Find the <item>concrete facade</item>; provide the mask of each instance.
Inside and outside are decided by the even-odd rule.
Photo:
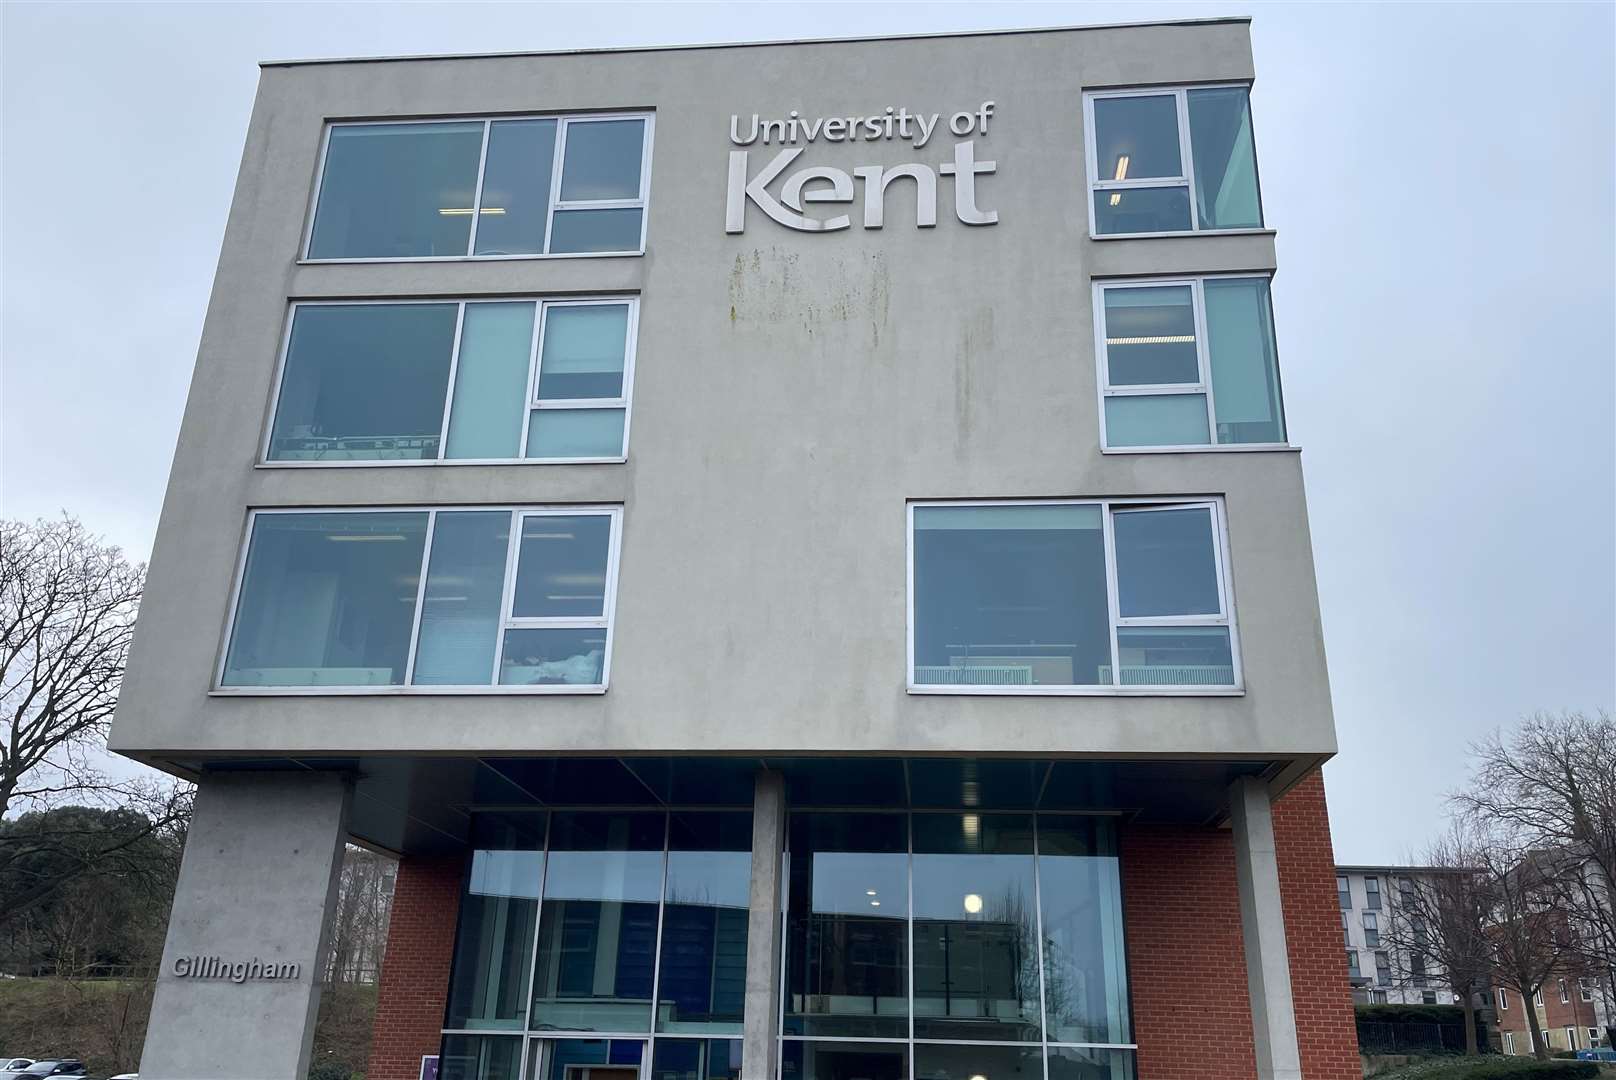
[[[1310,968],[1329,907],[1328,831],[1318,767],[1336,751],[1299,453],[1293,445],[1144,452],[1101,451],[1093,283],[1116,279],[1272,273],[1275,235],[1267,227],[1129,239],[1090,236],[1083,96],[1093,90],[1250,83],[1253,67],[1247,22],[1237,19],[1109,28],[635,51],[265,64],[174,463],[112,748],[200,782],[202,802],[168,944],[173,957],[219,953],[225,940],[299,953],[310,980],[320,967],[333,864],[346,838],[403,856],[371,1065],[375,1080],[411,1080],[438,1033],[482,1039],[444,1020],[457,934],[465,932],[476,824],[496,813],[598,806],[752,811],[743,1029],[731,1034],[745,1080],[797,1080],[782,1043],[783,853],[792,812],[814,808],[1103,815],[1117,830],[1129,968],[1140,1020],[1136,1043],[1041,1033],[1032,1045],[1093,1051],[1110,1080],[1202,1076],[1337,1080],[1355,1057],[1342,970]],[[251,512],[265,510],[605,506],[622,509],[609,686],[585,692],[220,685]],[[910,685],[909,507],[926,500],[1150,499],[1215,500],[1240,680],[1236,686],[958,693]],[[624,461],[591,464],[271,463],[262,459],[291,304],[304,301],[466,300],[627,296],[639,302],[630,438]],[[598,256],[313,261],[303,258],[328,123],[622,111],[654,114],[644,252]],[[891,106],[941,118],[929,138],[810,142],[792,165],[854,170],[923,163],[937,172],[937,223],[922,222],[917,183],[886,187],[883,226],[869,228],[868,188],[848,207],[807,206],[811,220],[847,210],[849,229],[794,232],[729,191],[732,117],[864,117]],[[283,1049],[233,1074],[225,1062],[252,1012],[164,977],[142,1070],[147,1077],[302,1077],[318,985],[285,986],[260,1025]],[[1159,988],[1193,923],[1158,909],[1175,887],[1150,877],[1175,864],[1176,849],[1219,895],[1218,949],[1241,957],[1245,975],[1225,980],[1239,1003],[1210,1036],[1180,1046]],[[518,1015],[498,1018],[530,1079],[538,979],[529,971]],[[291,842],[300,872],[270,888],[265,855]],[[994,170],[975,177],[976,225],[955,164],[972,156]],[[1274,814],[1289,799],[1312,808],[1286,842]],[[744,175],[757,174],[779,147],[754,143]],[[264,811],[295,788],[307,805]],[[456,866],[466,905],[446,895]],[[948,130],[957,113],[988,129]]]

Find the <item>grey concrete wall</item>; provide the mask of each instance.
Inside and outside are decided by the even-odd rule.
[[[779,772],[761,771],[757,774],[754,802],[744,1016],[742,1075],[748,1077],[777,1077],[783,923],[782,914],[782,872],[785,847],[786,801],[784,778]]]
[[[1299,457],[1295,452],[1102,455],[1099,449],[1090,277],[1266,269],[1275,265],[1272,234],[1096,241],[1088,238],[1081,93],[1089,87],[1247,79],[1253,75],[1247,25],[1231,23],[721,49],[268,67],[262,74],[112,745],[156,759],[169,752],[926,751],[1287,757],[1335,751]],[[281,506],[590,502],[626,506],[611,688],[600,696],[209,698],[248,508]],[[905,693],[906,499],[1142,495],[1224,495],[1247,690],[1241,698],[1005,698],[915,696]],[[295,469],[255,467],[290,298],[526,295],[555,292],[635,291],[643,298],[629,461],[619,465]],[[301,266],[297,262],[325,120],[628,108],[657,110],[647,248],[644,257]],[[724,232],[729,115],[864,116],[891,105],[947,114],[997,104],[977,156],[998,164],[979,184],[979,205],[999,212],[999,225],[967,228],[951,215],[952,179],[942,177],[938,226],[915,229],[912,184],[892,187],[883,231],[790,232],[751,207],[744,234]],[[796,163],[840,166],[950,161],[954,139],[940,132],[918,152],[907,142],[814,143]]]
[[[306,1075],[319,1000],[328,929],[345,838],[350,789],[347,779],[335,773],[211,773],[201,781],[181,867],[140,1070],[146,1080],[301,1080]],[[257,962],[297,965],[295,977],[217,977],[208,957],[226,964]]]
[[[1272,818],[1272,804],[1267,786],[1257,777],[1244,777],[1232,785],[1230,822],[1235,846],[1236,873],[1258,1080],[1302,1080],[1295,1011]]]

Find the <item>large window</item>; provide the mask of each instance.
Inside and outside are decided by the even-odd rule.
[[[748,926],[751,820],[749,811],[526,811],[478,814],[472,823],[475,849],[464,881],[439,1076],[461,1080],[516,1080],[524,1060],[527,1080],[639,1080],[648,1061],[651,1080],[738,1080]]]
[[[649,114],[601,114],[576,116],[412,122],[341,123],[329,125],[306,255],[309,260],[378,260],[640,253],[643,246],[653,120]]]
[[[917,692],[990,693],[1216,693],[1238,690],[1240,679],[1219,501],[1161,502],[1112,500],[1085,502],[912,503],[910,510],[910,690]]]
[[[1083,1080],[1124,1080],[1134,1073],[1114,832],[1106,818],[1051,814],[794,812],[789,825],[782,1075],[789,1080],[839,1080],[845,1076],[908,1080],[911,1062],[916,1079],[1043,1073],[1043,1058],[1049,1056],[1050,1075]]]
[[[1268,278],[1223,276],[1206,278],[1099,282],[1094,286],[1096,342],[1102,410],[1102,444],[1106,449],[1238,447],[1284,445],[1286,437]]]
[[[276,464],[547,462],[618,462],[625,458],[637,327],[637,299],[623,298],[456,302],[302,302],[292,307],[264,460]]]
[[[256,511],[251,516],[243,569],[219,684],[222,691],[280,692],[432,692],[457,691],[572,692],[605,690],[609,665],[620,512],[616,507]]]
[[[1179,89],[1155,89],[1093,93],[1085,96],[1088,164],[1092,208],[1091,233],[1097,237],[1258,228],[1263,226],[1247,86],[1232,85]]]

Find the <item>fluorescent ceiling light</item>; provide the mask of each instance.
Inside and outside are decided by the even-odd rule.
[[[502,215],[506,213],[505,208],[487,207],[476,210],[468,208],[439,208],[437,212],[442,216],[469,216],[475,213],[490,215]]]
[[[1144,345],[1194,343],[1195,339],[1194,335],[1161,335],[1152,336],[1107,337],[1106,345]]]
[[[1126,179],[1126,176],[1130,161],[1130,156],[1126,154],[1118,156],[1114,179],[1120,181]]]
[[[402,541],[406,538],[401,534],[332,534],[325,538],[332,542],[381,542]]]

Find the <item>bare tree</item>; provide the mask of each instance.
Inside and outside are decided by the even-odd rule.
[[[1557,906],[1556,870],[1521,842],[1520,835],[1491,823],[1492,842],[1483,845],[1475,852],[1483,885],[1493,900],[1492,920],[1485,935],[1494,980],[1500,985],[1515,992],[1521,997],[1535,1056],[1547,1061],[1549,1052],[1533,1001],[1552,976],[1563,973],[1572,954],[1566,915]]]
[[[146,837],[184,818],[189,808],[189,791],[164,782],[112,780],[95,765],[119,692],[144,578],[144,566],[130,563],[120,550],[89,534],[79,522],[66,516],[59,520],[34,522],[0,521],[0,820],[13,810],[31,811],[0,834],[0,872],[26,873],[23,885],[0,894],[0,922],[33,904],[100,861],[125,855]],[[62,819],[43,811],[69,804],[133,809],[123,830],[57,828]]]
[[[1520,832],[1537,852],[1538,873],[1566,920],[1576,969],[1597,975],[1611,1000],[1616,1000],[1616,717],[1603,710],[1591,715],[1579,712],[1537,713],[1508,735],[1496,732],[1471,748],[1478,761],[1472,783],[1454,799],[1467,812],[1503,823]]]
[[[1396,963],[1398,980],[1424,986],[1428,960],[1434,960],[1444,971],[1449,986],[1463,1007],[1465,1054],[1478,1054],[1476,1009],[1490,982],[1492,950],[1487,936],[1495,905],[1484,875],[1476,870],[1483,863],[1479,836],[1467,817],[1452,819],[1448,832],[1426,847],[1422,871],[1399,878],[1385,940]]]
[[[338,983],[374,982],[377,976],[385,946],[395,868],[393,861],[373,852],[350,845],[346,850],[338,884],[338,896],[333,919],[332,940],[327,981]]]

